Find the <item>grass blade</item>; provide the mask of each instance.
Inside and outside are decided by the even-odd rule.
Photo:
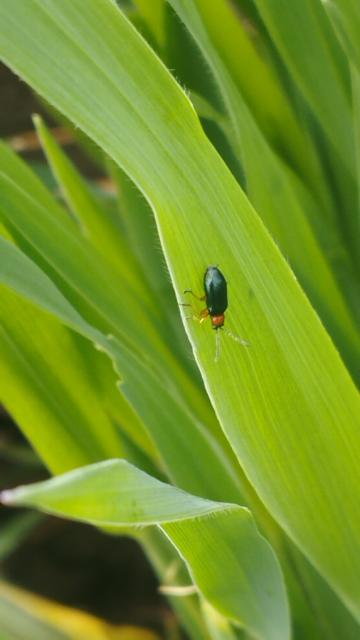
[[[138,295],[145,299],[149,294],[141,282],[137,282],[136,277],[138,270],[136,263],[124,240],[123,236],[109,218],[108,213],[101,205],[53,137],[40,117],[35,115],[34,120],[41,143],[55,177],[58,182],[66,202],[81,224],[84,235],[90,239],[101,253],[111,260],[119,271],[118,277],[124,277],[124,271],[132,276],[132,284]]]
[[[291,5],[278,0],[269,3],[264,0],[255,0],[255,4],[284,60],[304,95],[310,104],[319,123],[323,128],[350,173],[354,176],[354,148],[351,134],[352,128],[349,75],[344,57],[329,23],[321,2],[309,0],[294,0]],[[328,94],[331,87],[331,96]]]
[[[349,57],[357,67],[360,72],[360,49],[359,45],[360,29],[360,10],[359,5],[356,0],[322,0],[323,5],[329,16],[332,20],[336,31],[343,46]]]
[[[39,311],[2,286],[0,304],[1,327],[0,332],[0,342],[1,400],[18,422],[42,458],[53,472],[59,472],[78,466],[81,460],[83,464],[110,457],[116,449],[122,456],[124,452],[118,432],[104,411],[83,357],[83,349],[79,349],[79,338],[73,335],[50,316]]]

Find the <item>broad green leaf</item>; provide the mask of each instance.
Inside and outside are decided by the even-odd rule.
[[[335,255],[349,274],[350,266],[344,260],[344,251],[337,250],[340,243],[336,227],[330,235],[328,229],[335,225],[328,212],[322,208],[298,178],[276,155],[265,139],[253,115],[248,108],[242,94],[246,92],[246,84],[236,76],[236,68],[225,43],[220,50],[212,40],[217,34],[217,23],[209,4],[199,0],[194,3],[187,0],[169,0],[199,44],[215,76],[223,95],[233,127],[234,144],[242,156],[247,192],[252,202],[260,214],[265,224],[291,265],[305,290],[327,326],[339,344],[346,360],[350,365],[356,379],[360,379],[360,337],[332,271],[315,235],[312,225],[317,229],[319,237],[332,235],[327,251],[330,256]],[[252,70],[256,77],[256,66]],[[312,149],[308,147],[310,158]],[[314,272],[318,275],[315,281]]]
[[[113,3],[89,0],[86,14],[80,1],[66,2],[19,0],[15,5],[5,0],[0,5],[3,28],[0,38],[0,49],[5,60],[89,135],[131,176],[153,207],[168,265],[180,301],[185,287],[202,292],[202,277],[207,264],[219,263],[229,282],[230,305],[226,325],[251,343],[248,350],[223,335],[221,364],[214,364],[214,338],[210,328],[191,322],[184,322],[209,394],[225,431],[247,475],[267,507],[358,617],[360,612],[358,515],[356,494],[359,483],[359,396],[340,358],[292,274],[239,187],[205,137],[186,96]],[[71,68],[57,62],[70,58]]]
[[[242,507],[202,499],[163,483],[142,472],[123,460],[110,460],[105,462],[89,466],[49,480],[2,493],[2,501],[7,504],[37,507],[47,512],[72,518],[98,526],[115,528],[119,527],[157,525],[164,531],[187,562],[192,579],[207,600],[222,613],[247,629],[256,639],[279,640],[291,637],[285,592],[278,563],[268,544],[257,531],[250,512]]]

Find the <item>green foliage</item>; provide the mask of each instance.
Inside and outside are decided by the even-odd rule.
[[[250,513],[243,507],[200,499],[146,475],[125,461],[111,460],[83,468],[42,483],[2,493],[4,503],[34,506],[51,513],[73,518],[99,526],[113,529],[137,525],[145,526],[157,524],[173,542],[181,555],[188,563],[194,583],[208,600],[226,616],[248,629],[256,637],[273,639],[288,636],[288,619],[284,593],[277,563],[268,545],[256,530]]]
[[[191,638],[236,638],[240,632],[261,640],[358,638],[360,609],[359,486],[359,439],[360,319],[359,242],[359,13],[355,1],[243,1],[157,0],[153,7],[139,0],[127,17],[111,0],[88,0],[85,14],[82,0],[1,0],[0,53],[6,63],[101,149],[118,193],[112,200],[83,179],[38,116],[35,121],[42,145],[62,195],[60,203],[24,163],[3,144],[0,149],[0,306],[1,398],[52,474],[80,468],[43,483],[3,494],[7,503],[28,505],[121,532],[123,527],[141,540],[162,577],[170,555],[181,556],[183,575],[192,577],[200,592],[174,605]],[[202,275],[209,264],[219,264],[228,281],[230,303],[224,326],[251,344],[246,348],[222,332],[220,361],[214,362],[215,340],[209,325],[194,322],[182,306],[184,288],[202,296]],[[192,102],[168,70],[177,59],[182,83],[191,89]],[[138,525],[156,525],[156,535],[139,534]],[[130,22],[130,17],[148,39],[152,49]],[[185,328],[197,366],[190,360]],[[195,300],[193,314],[203,309]],[[127,461],[101,462],[116,457]]]

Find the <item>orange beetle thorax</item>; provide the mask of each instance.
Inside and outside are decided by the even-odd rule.
[[[222,327],[224,324],[225,319],[225,315],[223,314],[219,315],[217,315],[211,316],[211,319],[212,325],[214,329],[218,329]]]

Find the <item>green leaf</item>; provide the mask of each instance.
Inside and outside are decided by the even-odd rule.
[[[103,340],[103,335],[85,323],[81,317],[42,270],[13,244],[0,237],[0,282],[28,300],[34,303],[43,310],[52,314],[63,323],[97,344],[99,340]],[[116,376],[110,374],[109,367],[101,363],[101,354],[91,354],[83,346],[82,351],[88,362],[92,359],[91,366],[94,377],[96,369],[99,369],[98,377],[93,378],[98,396],[99,390],[103,389],[105,400],[101,402],[116,423],[123,428],[131,439],[151,457],[156,458],[154,447],[142,424],[133,413],[122,394],[116,387]],[[25,305],[25,309],[29,312],[29,320],[36,318],[35,322],[46,323],[46,317],[38,318],[29,305]],[[21,403],[17,389],[12,387],[12,393],[15,410],[18,411]],[[18,350],[23,341],[21,332],[13,345]],[[12,297],[13,303],[18,305],[18,314],[24,313],[21,302]],[[38,427],[32,434],[32,441],[35,446],[38,438],[34,436],[39,430],[39,419],[36,419]],[[64,366],[71,368],[72,362],[69,352]],[[6,299],[6,290],[2,286],[4,306]],[[114,455],[115,449],[108,449],[109,455]],[[43,452],[48,463],[46,447]],[[65,470],[56,466],[56,470]],[[10,396],[3,401],[10,401]],[[49,453],[54,450],[50,446]],[[25,425],[20,421],[21,427]]]
[[[203,613],[209,630],[210,636],[212,640],[237,640],[238,636],[235,632],[228,620],[224,617],[206,601],[203,601],[202,606]]]
[[[324,7],[327,12],[342,45],[349,58],[350,64],[352,87],[353,117],[353,124],[355,148],[357,183],[357,206],[352,208],[353,218],[353,227],[356,240],[358,240],[358,227],[360,200],[359,190],[360,178],[360,47],[359,43],[360,35],[360,7],[359,3],[353,0],[323,0]]]
[[[3,371],[3,388],[6,403],[17,418],[22,429],[27,434],[35,448],[39,450],[48,466],[57,472],[81,464],[86,454],[85,447],[78,448],[79,423],[65,424],[63,412],[56,412],[53,416],[51,404],[45,394],[38,394],[34,373],[38,365],[38,360],[33,352],[31,367],[24,370],[23,361],[13,363],[4,357],[2,361]],[[14,245],[0,238],[0,278],[6,286],[57,317],[64,323],[81,333],[98,345],[105,339],[103,335],[85,323],[50,280],[37,266]],[[121,442],[127,456],[151,469],[140,451],[145,451],[158,462],[158,455],[142,424],[128,405],[121,393],[115,386],[115,380],[109,376],[109,367],[99,366],[99,358],[106,357],[97,352],[95,360],[86,349],[86,363],[91,366],[92,376],[96,385],[91,397],[90,409],[103,386],[107,386],[105,400],[100,402],[121,429]],[[178,598],[173,605],[187,626],[188,633],[195,640],[205,638],[197,605],[193,598],[183,598],[180,603]],[[155,565],[161,580],[167,573],[168,562],[174,561],[168,552],[165,561],[163,555],[165,541],[158,538],[164,535],[159,531],[155,541],[151,538],[150,554],[153,558],[153,547],[157,548]],[[23,339],[27,350],[32,338],[20,334],[13,345],[15,351],[22,352]],[[27,321],[33,322],[35,316],[37,327],[42,315],[36,314],[32,308],[25,305]],[[92,421],[84,425],[86,442],[94,442]],[[66,405],[66,397],[62,395],[64,389],[59,385],[53,389],[53,401],[60,393],[60,402]],[[50,371],[44,367],[44,361],[38,382],[48,384]],[[63,350],[62,355],[69,373],[74,362],[70,354]],[[145,549],[149,554],[149,536],[147,535],[144,542]],[[56,341],[59,334],[50,330],[51,323],[46,326]],[[18,300],[17,317],[25,306]],[[102,458],[101,447],[96,447],[95,452],[97,457]],[[16,384],[11,384],[8,391],[6,382],[16,378]],[[34,396],[39,404],[33,413]],[[130,435],[130,441],[124,440],[124,431]],[[132,442],[136,442],[140,449],[135,451]],[[47,349],[47,356],[54,357],[54,353]],[[24,385],[24,372],[27,377],[27,389]],[[113,455],[116,450],[113,446],[108,455]],[[4,288],[3,302],[8,292]],[[47,412],[43,424],[44,408]],[[57,361],[53,361],[52,366],[57,367]],[[77,404],[81,405],[82,395]],[[98,368],[98,376],[93,375]],[[17,379],[21,373],[21,382]],[[6,537],[3,544],[7,546]],[[87,437],[86,429],[90,430]],[[57,446],[53,446],[54,439]]]
[[[241,498],[239,479],[235,468],[216,442],[199,424],[194,424],[189,414],[180,403],[174,400],[151,372],[113,339],[108,339],[85,322],[70,308],[71,313],[66,313],[67,306],[61,304],[62,295],[36,265],[32,262],[13,245],[0,239],[3,249],[0,254],[4,259],[5,269],[0,267],[0,277],[12,288],[28,298],[33,300],[41,307],[57,315],[60,308],[61,312],[60,318],[63,322],[91,340],[100,348],[107,352],[117,368],[124,375],[126,382],[121,388],[143,418],[161,454],[168,475],[179,485],[207,496],[237,500]],[[31,283],[38,275],[42,286],[34,292]],[[38,430],[32,433],[32,440],[36,446],[42,433]],[[190,602],[186,607],[181,606],[181,615],[189,614]],[[50,457],[46,450],[42,451],[45,461]],[[77,450],[75,441],[72,448],[76,456]],[[58,459],[60,465],[63,460],[59,454]],[[210,477],[208,473],[209,465],[212,471]],[[58,434],[57,439],[62,444]],[[194,621],[192,612],[192,627]],[[187,464],[182,463],[187,459]]]
[[[359,44],[360,30],[360,7],[357,0],[322,0],[322,4],[333,22],[336,31],[343,46],[349,57],[357,67],[360,73],[360,48]]]
[[[109,457],[117,450],[119,455],[124,455],[119,434],[104,411],[93,380],[87,370],[83,352],[79,347],[80,337],[74,335],[47,314],[34,309],[32,305],[21,299],[1,285],[0,310],[0,348],[1,400],[19,424],[39,454],[53,472],[63,471],[77,466]]]
[[[352,122],[350,77],[348,62],[337,40],[320,0],[295,1],[290,5],[277,0],[271,4],[258,0],[256,4],[282,58],[282,62],[290,73],[296,99],[299,104],[299,113],[311,136],[318,145],[318,152],[322,161],[328,187],[334,190],[332,195],[338,220],[337,225],[347,244],[351,257],[355,264],[355,279],[359,266],[359,244],[357,240],[357,223],[353,216],[356,193],[355,149]],[[307,112],[307,108],[296,95],[298,91],[304,96],[310,105],[317,121],[315,133],[314,123]],[[325,132],[330,145],[323,138],[321,129]]]
[[[167,399],[167,393],[144,367],[127,353],[119,353],[119,345],[108,344],[103,336],[97,334],[79,318],[73,325],[73,328],[103,346],[121,371],[125,373],[126,382],[121,387],[133,405],[142,415],[162,455],[170,478],[183,487],[201,494],[237,500],[242,500],[239,493],[240,489],[235,477],[227,476],[231,468],[225,459],[223,469],[214,455],[215,451],[222,459],[222,454],[203,432],[189,423],[189,416]],[[290,566],[296,566],[295,576],[301,576],[301,582],[306,582],[306,594],[311,593],[312,604],[319,602],[316,618],[321,627],[326,624],[327,637],[337,637],[340,629],[346,638],[357,637],[358,630],[349,615],[344,614],[337,600],[313,570],[308,579],[309,567],[298,553],[292,560]],[[251,508],[256,508],[256,515],[278,551],[286,573],[287,582],[292,591],[296,593],[296,602],[301,604],[302,596],[301,587],[294,585],[294,577],[288,570],[287,562],[291,549],[284,556],[283,543],[267,520],[267,516],[261,512],[252,495],[250,501]],[[31,287],[24,287],[21,278],[23,274],[36,273],[40,270],[11,244],[7,254],[3,249],[0,253],[5,259],[5,263],[8,267],[13,264],[12,253],[19,259],[23,259],[22,265],[8,282],[13,288],[27,297],[31,297]],[[194,638],[203,637],[191,601],[185,604],[184,599],[173,598],[173,606],[180,611],[181,619],[186,619],[191,612],[190,633],[196,621]],[[47,293],[50,289],[50,300],[61,295],[54,287],[49,279],[43,276],[41,291],[35,302],[42,308],[46,308]],[[61,318],[68,326],[72,326],[72,315]],[[136,442],[142,434],[134,430],[131,434]],[[47,308],[54,313],[62,305],[58,304]],[[325,617],[323,604],[324,598],[329,611]],[[146,550],[149,554],[149,533],[146,537]],[[166,573],[166,569],[161,562],[160,574]],[[99,377],[99,384],[104,381],[104,370]],[[134,458],[130,450],[130,460],[139,461],[138,455]],[[119,422],[124,425],[124,408]],[[152,549],[154,545],[150,539],[150,553],[153,558]],[[308,621],[312,632],[317,634],[317,630],[313,631],[312,621]],[[0,268],[0,277],[7,272]],[[303,621],[306,615],[300,606]],[[213,469],[211,475],[207,473],[209,466]],[[248,488],[246,486],[246,497],[249,502]],[[163,551],[163,543],[155,539],[155,543],[160,543]],[[157,553],[154,566],[158,566]],[[183,459],[189,461],[184,465]]]
[[[40,305],[46,310],[51,312],[59,318],[72,326],[75,326],[82,321],[81,317],[63,295],[59,291],[47,275],[29,258],[15,245],[4,238],[0,237],[1,281],[4,284],[20,293],[30,300]]]
[[[178,395],[180,389],[195,413],[212,426],[214,420],[204,395],[199,393],[199,388],[175,357],[172,349],[161,336],[167,330],[160,322],[161,316],[152,303],[150,310],[146,301],[133,287],[131,272],[124,272],[120,278],[109,261],[99,253],[79,234],[73,222],[59,206],[54,216],[53,208],[33,199],[32,188],[34,176],[23,181],[20,187],[13,179],[16,166],[22,164],[19,159],[14,159],[7,165],[8,152],[2,160],[0,152],[0,210],[8,227],[17,234],[17,240],[25,251],[47,272],[75,307],[93,324],[105,331],[120,336],[132,349],[143,352],[161,377],[170,366],[172,378],[165,376],[166,381],[176,380],[173,384]],[[20,169],[20,175],[26,173]]]
[[[124,346],[110,338],[105,345],[105,350],[113,360],[117,369],[124,376],[124,383],[120,388],[145,424],[160,453],[167,474],[178,486],[203,496],[218,500],[236,501],[243,498],[237,470],[231,457],[227,458],[226,454],[217,441],[201,424],[197,422],[181,402],[172,396],[156,375]]]
[[[153,300],[154,305],[161,314],[161,333],[169,346],[190,372],[193,377],[199,374],[189,356],[190,354],[189,346],[182,328],[178,311],[178,307],[162,256],[155,222],[152,211],[141,193],[122,170],[114,163],[109,161],[109,167],[118,192],[118,206],[121,219],[129,244],[141,267]]]
[[[122,222],[132,250],[141,265],[149,287],[157,296],[156,302],[165,295],[165,303],[169,304],[169,292],[170,284],[161,259],[158,237],[154,220],[150,207],[140,192],[127,176],[117,165],[109,162],[111,174],[118,190],[118,207]]]
[[[191,495],[155,479],[122,460],[110,460],[102,463],[85,467],[47,481],[1,493],[2,501],[7,504],[33,506],[50,513],[72,518],[98,526],[116,528],[135,526],[157,525],[166,533],[188,565],[193,580],[205,597],[222,613],[247,629],[254,637],[265,640],[282,640],[290,637],[289,621],[285,592],[278,563],[268,544],[258,533],[248,509],[234,505],[214,502]]]
[[[255,0],[256,6],[278,49],[301,91],[310,104],[317,119],[340,156],[342,161],[349,171],[354,175],[354,150],[352,138],[352,130],[349,77],[346,60],[336,40],[321,3],[313,0],[294,0],[290,3],[285,3],[280,0],[274,0],[270,3],[265,0]]]
[[[359,221],[360,213],[360,70],[352,66],[352,78],[353,100],[354,122],[355,143],[356,153],[356,164],[358,180],[357,181],[357,206],[355,209],[354,219]]]
[[[291,106],[272,68],[261,51],[257,47],[246,27],[245,22],[240,19],[235,10],[227,0],[218,0],[216,4],[201,0],[190,1],[186,0],[169,0],[170,4],[195,37],[195,41],[203,51],[210,64],[214,66],[221,92],[225,83],[230,82],[241,91],[242,96],[257,123],[260,130],[273,149],[310,179],[314,165],[314,155],[310,145],[299,125]],[[222,97],[226,107],[230,112],[234,127],[230,137],[231,142],[243,158],[240,129],[236,124],[236,106],[229,104],[229,96],[223,93]]]
[[[75,296],[87,304],[109,324],[107,325],[117,332],[121,323],[129,342],[129,334],[136,335],[138,341],[146,342],[149,333],[156,340],[152,326],[147,319],[139,300],[129,280],[123,275],[123,289],[121,293],[113,280],[113,271],[109,263],[99,254],[80,236],[74,224],[67,215],[54,217],[51,210],[33,199],[33,194],[25,190],[27,185],[22,184],[22,188],[10,179],[7,171],[0,176],[1,201],[0,209],[9,225],[24,237],[58,275],[73,291]],[[137,325],[132,324],[128,316],[127,327],[125,321],[121,322],[121,318],[128,314],[133,316],[144,315],[144,325],[148,327],[148,332],[140,332]]]
[[[178,553],[173,545],[158,527],[147,527],[137,530],[134,534],[138,542],[143,545],[145,553],[150,560],[158,575],[161,585],[181,586],[190,584],[191,580],[186,565],[179,557]],[[181,622],[189,636],[192,640],[209,640],[207,631],[200,611],[198,594],[193,594],[181,597],[173,596],[167,596],[170,600],[173,609],[177,614]]]
[[[163,45],[165,37],[165,33],[164,26],[166,5],[165,0],[154,0],[150,3],[146,0],[135,0],[135,4],[141,16],[145,19],[157,41],[158,45]]]
[[[214,364],[214,337],[209,327],[184,321],[212,403],[223,427],[250,481],[274,517],[322,573],[356,616],[360,617],[358,511],[357,507],[360,403],[358,394],[340,358],[290,270],[239,187],[205,137],[189,101],[160,62],[112,2],[89,0],[86,13],[80,0],[69,3],[27,0],[4,0],[0,5],[1,24],[0,49],[5,60],[90,136],[129,174],[154,208],[166,259],[180,303],[185,287],[202,293],[202,277],[207,264],[219,263],[229,282],[230,305],[226,322],[230,329],[252,343],[248,350],[223,335],[221,364]],[[338,143],[348,157],[348,131],[343,141],[334,129]],[[63,60],[71,60],[71,68],[63,64]],[[23,218],[19,227],[28,223]]]
[[[352,122],[350,74],[348,62],[340,46],[320,0],[296,0],[290,4],[277,0],[271,3],[261,0],[255,2],[266,25],[288,71],[295,89],[295,98],[300,105],[299,111],[305,126],[309,128],[310,135],[319,146],[319,153],[323,164],[328,186],[334,190],[332,195],[338,220],[337,225],[347,244],[355,269],[355,279],[359,268],[360,260],[357,222],[354,218],[354,209],[356,197],[356,185],[355,152]],[[304,96],[311,107],[316,120],[319,131],[315,133],[314,124],[302,102],[296,95],[297,91]],[[330,145],[323,138],[320,129],[325,133]]]
[[[169,477],[184,488],[217,499],[238,500],[240,493],[240,485],[236,469],[231,457],[226,458],[226,454],[218,442],[191,414],[179,397],[174,396],[154,373],[148,365],[138,358],[111,336],[105,336],[82,319],[66,300],[46,275],[12,244],[0,238],[0,281],[53,314],[68,326],[93,342],[97,348],[107,353],[113,362],[120,378],[126,382],[120,388],[145,424],[151,437],[151,442],[155,443]],[[130,434],[138,444],[143,445],[142,433],[136,434],[130,430]],[[29,307],[29,318],[36,318],[36,313],[31,314],[31,308],[24,303],[26,311]],[[23,342],[20,335],[13,340],[15,345]],[[190,475],[184,461],[190,462],[192,470]],[[47,462],[46,447],[42,447],[42,454]],[[36,430],[32,435],[32,441],[37,444]],[[17,387],[13,388],[14,399],[18,397]],[[16,298],[8,293],[7,295],[16,305]],[[16,376],[17,368],[14,363],[12,369]],[[208,464],[212,470],[210,478],[208,472]],[[19,408],[18,402],[14,402],[15,408]],[[7,298],[4,290],[4,305]],[[72,447],[75,456],[76,445]],[[12,323],[8,321],[10,332]],[[57,452],[59,462],[62,458]],[[22,304],[18,300],[19,310]],[[150,451],[147,445],[144,450]],[[21,425],[24,421],[19,419]]]
[[[335,267],[345,269],[348,279],[351,272],[333,216],[333,212],[324,209],[300,180],[274,152],[263,135],[255,117],[257,112],[251,113],[243,96],[247,94],[246,80],[236,74],[237,67],[228,45],[232,30],[220,48],[216,39],[218,35],[216,17],[208,3],[198,0],[194,3],[187,0],[169,0],[198,43],[212,70],[222,92],[232,125],[233,144],[242,157],[247,191],[252,202],[260,214],[265,224],[291,265],[305,290],[338,344],[356,379],[360,379],[360,337],[332,271]],[[249,61],[252,76],[258,76],[256,61]],[[328,238],[325,247],[321,247],[313,229],[320,238]],[[337,258],[334,265],[330,265],[324,248],[329,256]],[[307,162],[313,151],[309,143],[306,155]],[[359,294],[359,288],[354,284],[354,293]],[[318,171],[312,173],[319,183]],[[231,13],[226,17],[231,25]]]
[[[80,222],[84,235],[90,239],[100,253],[104,254],[113,264],[113,268],[117,270],[117,277],[130,279],[131,284],[138,296],[145,300],[149,295],[141,279],[137,265],[122,235],[110,219],[107,212],[101,205],[65,154],[50,133],[42,120],[39,116],[35,116],[34,120],[40,140],[53,171],[68,205]]]

